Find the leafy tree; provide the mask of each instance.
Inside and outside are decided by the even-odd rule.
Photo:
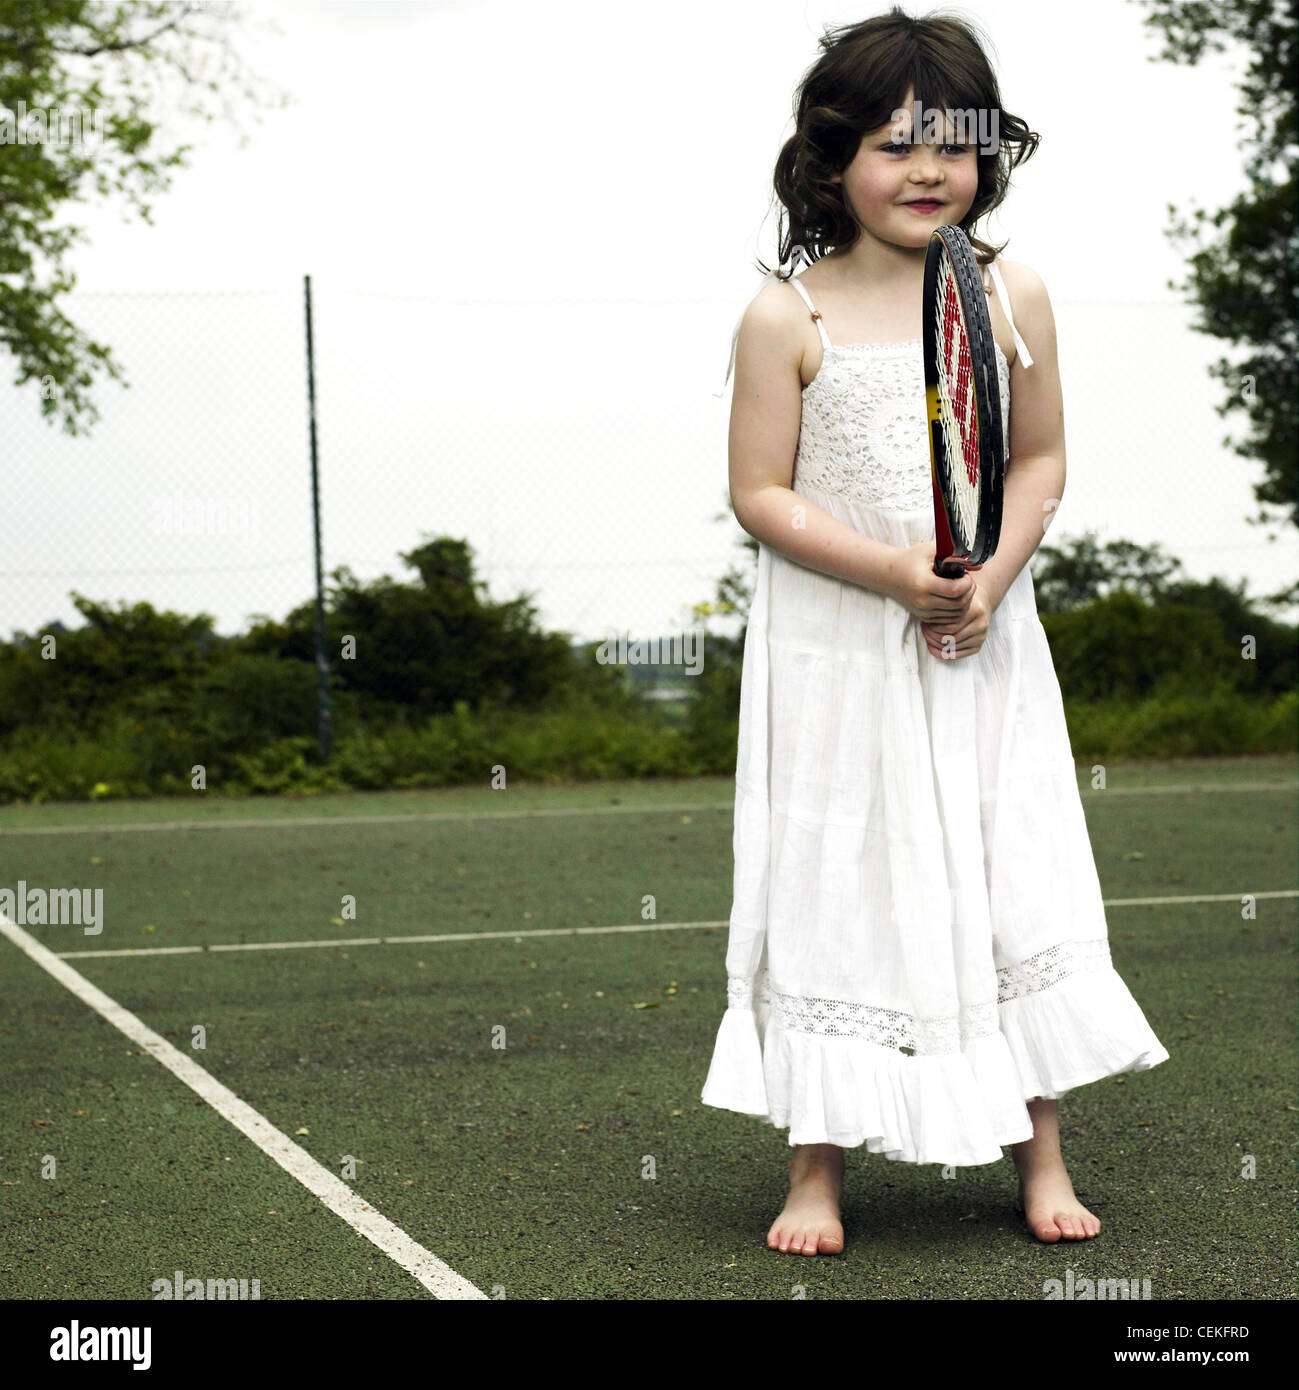
[[[1164,552],[1159,545],[1145,546],[1124,539],[1100,543],[1092,530],[1080,536],[1068,538],[1058,547],[1041,544],[1030,561],[1038,612],[1049,613],[1073,610],[1121,588],[1153,601],[1163,600],[1175,575],[1182,569],[1180,561]]]
[[[1264,506],[1253,523],[1269,522],[1268,505],[1289,506],[1291,521],[1299,525],[1299,478],[1296,471],[1299,405],[1299,290],[1296,283],[1299,236],[1296,232],[1296,155],[1299,150],[1295,103],[1296,11],[1294,0],[1138,0],[1148,11],[1145,22],[1164,37],[1164,50],[1153,58],[1194,65],[1209,51],[1220,52],[1231,42],[1245,46],[1249,54],[1237,112],[1248,128],[1243,140],[1248,188],[1227,206],[1211,214],[1198,207],[1189,222],[1170,204],[1171,239],[1196,248],[1188,258],[1189,278],[1179,286],[1202,311],[1196,329],[1251,350],[1239,364],[1220,358],[1210,371],[1227,389],[1218,414],[1245,410],[1249,429],[1243,440],[1224,439],[1225,446],[1263,464],[1264,480],[1255,486],[1255,497]]]
[[[1232,586],[1216,576],[1207,581],[1175,580],[1167,586],[1166,601],[1172,607],[1187,608],[1214,615],[1220,624],[1223,650],[1228,653],[1241,686],[1255,692],[1277,695],[1295,689],[1299,681],[1299,648],[1296,644],[1296,627],[1265,616],[1260,610],[1262,602],[1246,599],[1244,579]],[[1249,660],[1244,657],[1244,641],[1250,638],[1253,652]]]
[[[169,188],[171,171],[186,166],[191,148],[165,137],[157,108],[210,121],[209,97],[220,97],[227,120],[262,100],[244,74],[229,37],[240,12],[234,7],[173,0],[0,0],[0,343],[15,360],[14,386],[39,382],[42,413],[70,434],[84,434],[100,414],[88,392],[98,372],[120,381],[124,375],[109,346],[91,339],[66,316],[60,302],[76,283],[66,257],[86,236],[84,228],[63,219],[70,203],[122,195],[131,211],[151,223],[151,197]]]
[[[1255,673],[1254,663],[1242,660],[1239,648],[1225,641],[1221,623],[1213,612],[1174,604],[1152,604],[1129,590],[1119,589],[1080,608],[1046,616],[1044,621],[1060,686],[1071,700],[1094,700],[1112,697],[1143,699],[1165,691],[1193,689],[1196,694],[1218,687],[1242,689]]]
[[[127,703],[147,705],[153,714],[174,713],[185,706],[200,682],[220,663],[230,641],[214,632],[214,618],[205,614],[192,617],[170,611],[158,611],[146,602],[113,606],[73,593],[73,604],[87,621],[81,628],[66,630],[56,624],[36,635],[16,633],[11,643],[0,643],[0,735],[28,725],[59,725],[86,730],[98,727],[114,707]],[[56,639],[53,658],[46,658],[43,639],[50,634]]]
[[[331,671],[338,688],[355,693],[370,716],[406,713],[419,718],[452,710],[458,700],[475,707],[490,704],[531,707],[572,692],[581,675],[567,633],[545,633],[535,626],[535,609],[526,595],[497,604],[485,596],[485,583],[475,578],[471,548],[463,540],[433,537],[400,557],[419,576],[419,583],[403,583],[386,576],[362,584],[345,566],[332,570],[326,596],[326,624]],[[281,624],[262,618],[239,643],[239,650],[307,661],[314,660],[314,605],[308,602],[294,609]],[[356,659],[339,659],[344,637],[356,638]]]

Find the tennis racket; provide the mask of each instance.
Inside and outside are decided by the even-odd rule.
[[[923,293],[923,338],[926,403],[935,507],[935,575],[958,579],[968,567],[981,565],[997,548],[1001,523],[1005,464],[999,380],[991,322],[978,265],[966,234],[956,225],[934,229],[927,248]]]

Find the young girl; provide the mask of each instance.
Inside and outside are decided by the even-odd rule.
[[[730,486],[736,518],[761,544],[743,661],[734,833],[734,894],[727,956],[728,998],[701,1100],[790,1129],[790,1195],[767,1235],[769,1247],[810,1256],[843,1250],[839,1203],[844,1148],[861,1147],[901,1162],[966,1166],[995,1162],[1010,1144],[1027,1224],[1040,1241],[1095,1237],[1101,1222],[1077,1200],[1058,1145],[1057,1098],[1086,1082],[1155,1066],[1168,1056],[1114,967],[1059,689],[1027,565],[1064,491],[1065,447],[1053,314],[1040,277],[972,234],[977,221],[1004,201],[1011,169],[1034,151],[1039,137],[1002,107],[995,77],[975,33],[953,17],[911,18],[899,11],[827,33],[797,96],[795,133],[782,150],[774,181],[784,212],[780,263],[743,315],[732,344],[735,381],[730,430]],[[1008,456],[1001,535],[994,557],[956,581],[934,576],[934,519],[920,340],[923,267],[931,230],[947,223],[966,230],[982,266],[997,351]],[[960,111],[978,112],[983,124],[961,131]],[[810,266],[794,280],[795,252]]]

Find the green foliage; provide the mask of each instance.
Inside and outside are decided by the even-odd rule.
[[[1242,122],[1246,190],[1213,214],[1197,207],[1188,221],[1170,205],[1172,241],[1195,249],[1188,257],[1189,277],[1180,287],[1200,309],[1199,330],[1247,349],[1242,361],[1219,360],[1210,371],[1226,388],[1217,413],[1245,412],[1248,431],[1243,440],[1223,439],[1240,456],[1261,461],[1265,477],[1254,489],[1260,504],[1288,506],[1292,522],[1299,524],[1299,477],[1294,466],[1299,439],[1299,237],[1296,227],[1296,155],[1299,145],[1295,98],[1296,5],[1256,0],[1141,0],[1149,12],[1146,23],[1165,39],[1161,59],[1195,65],[1209,52],[1244,51],[1237,112]]]
[[[113,607],[74,593],[71,600],[87,622],[72,631],[53,624],[47,634],[16,633],[11,641],[0,645],[0,738],[20,727],[47,725],[94,727],[106,718],[114,708],[135,698],[180,708],[219,659],[224,641],[213,632],[213,620],[207,614],[192,618],[169,611],[159,612],[146,603]],[[54,637],[54,656],[46,657],[45,635]]]
[[[718,702],[700,722],[686,729],[666,727],[655,711],[629,718],[584,702],[548,711],[499,711],[475,714],[464,705],[421,724],[359,729],[340,739],[330,764],[321,765],[315,740],[301,735],[279,740],[250,753],[235,752],[209,768],[205,793],[190,788],[188,755],[180,757],[172,730],[156,731],[122,722],[113,730],[115,742],[47,730],[24,731],[0,750],[0,803],[86,800],[163,794],[181,796],[310,795],[337,790],[487,785],[496,766],[504,767],[511,783],[727,775],[734,771],[737,727]],[[1120,698],[1067,704],[1066,711],[1074,757],[1084,760],[1195,755],[1294,752],[1299,745],[1299,696],[1293,690],[1277,697],[1248,697],[1228,688],[1193,689],[1167,689],[1143,701]]]
[[[387,576],[362,584],[344,567],[332,571],[326,597],[326,634],[334,689],[352,693],[373,719],[388,720],[403,712],[417,719],[452,709],[458,699],[476,707],[488,700],[532,709],[585,685],[604,683],[577,666],[568,634],[541,632],[535,625],[535,610],[525,596],[497,604],[485,596],[485,585],[474,577],[471,548],[462,540],[438,536],[400,556],[419,575],[418,583],[401,583]],[[283,622],[261,621],[238,644],[244,652],[303,662],[314,661],[315,627],[314,605],[306,602],[293,610]],[[344,655],[347,638],[355,644],[354,657]]]
[[[729,773],[734,771],[737,748],[738,722],[743,653],[743,640],[729,639],[708,633],[705,644],[706,657],[703,671],[690,681],[694,693],[687,709],[684,734],[693,766],[702,772]]]
[[[1065,705],[1073,756],[1080,760],[1226,755],[1231,756],[1271,753],[1293,753],[1299,750],[1299,693],[1292,690],[1273,699],[1245,699],[1229,688],[1202,690],[1193,688],[1180,692],[1170,691],[1146,701],[1111,700]]]
[[[1245,663],[1224,645],[1221,623],[1212,614],[1181,605],[1151,606],[1129,592],[1121,591],[1086,607],[1043,618],[1059,683],[1070,699],[1087,701],[1121,695],[1140,700],[1156,692],[1164,682],[1173,687],[1191,683],[1200,688],[1216,682],[1229,685],[1243,681]]]
[[[122,381],[124,374],[109,347],[88,337],[63,313],[59,302],[76,285],[67,253],[87,236],[83,227],[63,220],[76,203],[119,196],[146,222],[151,221],[151,197],[168,189],[172,170],[185,167],[191,147],[167,141],[155,112],[176,111],[210,121],[206,103],[219,94],[226,114],[250,111],[265,99],[245,79],[228,34],[239,13],[234,7],[169,0],[42,0],[0,0],[0,124],[5,138],[0,147],[0,341],[15,362],[14,384],[37,383],[41,412],[71,434],[84,433],[100,413],[88,393],[98,373]]]
[[[1075,610],[1121,588],[1155,603],[1161,601],[1168,595],[1169,586],[1182,567],[1179,560],[1167,554],[1159,545],[1147,546],[1120,539],[1102,544],[1093,530],[1063,541],[1059,547],[1041,543],[1030,562],[1036,605],[1040,615]]]
[[[258,748],[315,728],[317,720],[317,674],[313,663],[291,659],[279,660],[270,657],[233,654],[210,673],[194,696],[190,728],[201,729],[218,747]]]
[[[346,789],[347,783],[332,769],[322,765],[312,756],[319,753],[316,741],[306,737],[293,737],[280,740],[252,754],[235,754],[233,777],[221,790],[231,795],[307,795]]]
[[[148,604],[110,606],[73,595],[84,626],[55,632],[55,659],[44,659],[43,634],[20,633],[0,647],[0,801],[78,800],[151,795],[310,795],[325,791],[483,784],[499,766],[516,782],[734,773],[745,633],[730,637],[708,629],[713,619],[748,612],[752,566],[739,562],[725,574],[717,603],[696,605],[694,618],[703,631],[703,670],[680,681],[689,694],[678,710],[638,698],[623,666],[598,662],[595,643],[575,648],[564,634],[541,633],[525,598],[494,604],[474,577],[471,551],[464,542],[437,537],[402,556],[418,577],[404,584],[385,577],[363,586],[342,572],[327,597],[326,622],[332,647],[333,757],[324,765],[318,751],[313,611],[304,604],[282,623],[261,619],[245,637],[216,636],[210,617],[156,611]],[[1079,757],[1286,751],[1295,746],[1296,630],[1259,614],[1242,592],[1218,580],[1191,583],[1155,550],[1088,538],[1042,555],[1037,590],[1062,606],[1042,613]],[[347,635],[358,638],[354,662],[336,657]],[[204,771],[206,793],[193,788],[196,767]],[[1245,637],[1257,650],[1246,660]]]

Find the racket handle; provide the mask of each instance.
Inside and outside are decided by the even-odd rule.
[[[965,567],[958,563],[950,560],[936,560],[932,570],[937,576],[949,579],[959,579],[965,575]]]

